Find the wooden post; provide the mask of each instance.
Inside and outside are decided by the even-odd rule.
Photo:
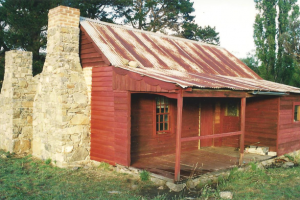
[[[245,123],[246,107],[246,99],[245,97],[241,99],[241,127],[240,144],[240,154],[239,165],[242,165],[243,164],[244,148],[244,143],[245,127]]]
[[[177,123],[176,140],[176,150],[175,167],[175,174],[174,181],[179,181],[180,179],[180,165],[181,147],[181,140],[182,122],[182,116],[183,98],[182,91],[178,91],[180,92],[177,95]]]

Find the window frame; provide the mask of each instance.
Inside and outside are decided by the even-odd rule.
[[[153,103],[153,135],[157,137],[166,136],[170,135],[172,133],[173,127],[172,119],[173,119],[172,115],[173,111],[173,107],[171,101],[170,101],[171,99],[167,97],[159,95],[158,95],[154,98]],[[162,131],[157,131],[157,123],[159,123],[155,120],[157,120],[157,114],[156,110],[157,106],[157,99],[158,97],[162,97],[168,99],[168,130]],[[161,113],[160,113],[160,115],[165,115]],[[158,133],[158,132],[162,132],[163,133]]]
[[[295,123],[300,123],[300,116],[299,116],[299,120],[297,121],[295,121],[295,107],[298,106],[299,106],[299,108],[300,108],[300,103],[300,102],[293,102],[293,107],[292,118],[292,122]],[[299,112],[300,110],[300,109],[299,109]],[[298,116],[299,115],[300,115],[299,113]]]

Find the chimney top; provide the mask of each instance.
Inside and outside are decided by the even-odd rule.
[[[80,10],[79,9],[63,6],[59,6],[55,8],[49,10],[48,17],[48,29],[57,26],[79,27]]]

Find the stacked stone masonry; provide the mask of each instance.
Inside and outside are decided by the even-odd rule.
[[[0,106],[1,112],[0,117],[2,122],[0,126],[0,149],[4,149],[8,151],[20,153],[25,152],[31,153],[36,157],[43,159],[50,159],[60,167],[65,167],[83,162],[89,160],[90,144],[90,98],[88,94],[88,86],[91,87],[90,79],[91,73],[88,69],[83,73],[79,57],[79,10],[62,6],[60,6],[49,11],[48,33],[47,40],[47,54],[42,73],[32,78],[32,53],[17,51],[11,51],[6,53],[5,77],[0,97]]]
[[[33,140],[32,145],[33,155],[40,158],[45,159],[51,158],[58,166],[65,167],[77,162],[89,159],[90,140],[90,109],[88,97],[88,91],[81,65],[79,57],[79,14],[78,10],[60,6],[49,11],[49,19],[47,45],[47,55],[43,70],[40,76],[34,103],[33,114]],[[72,24],[61,23],[61,20],[66,20]]]
[[[5,57],[5,74],[0,97],[0,118],[1,122],[0,127],[0,149],[3,149],[7,151],[19,153],[26,152],[31,152],[32,128],[32,116],[33,102],[36,91],[36,83],[32,75],[32,53],[28,52],[14,51],[7,51]]]

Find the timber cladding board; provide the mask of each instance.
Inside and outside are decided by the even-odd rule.
[[[226,109],[227,103],[232,101],[233,100],[237,102],[235,103],[239,103],[240,99],[236,98],[232,99],[222,98],[217,100],[220,104],[220,123],[218,124],[214,124],[214,134],[218,133],[219,132],[224,133],[231,132],[240,131],[240,120],[241,122],[240,113],[240,108],[238,105],[239,112],[239,116],[226,116]],[[217,146],[239,147],[239,136],[231,136],[227,137],[214,139],[214,145]]]
[[[280,98],[280,112],[278,140],[278,155],[283,155],[290,152],[300,149],[300,124],[296,122],[294,122],[293,103],[298,102],[300,102],[300,95],[291,95],[287,96],[284,96]]]
[[[92,112],[91,123],[91,158],[98,161],[108,162],[112,164],[119,163],[117,164],[128,165],[130,157],[129,157],[128,153],[130,141],[128,130],[130,130],[130,107],[129,105],[130,99],[127,91],[114,91],[112,86],[113,78],[113,71],[112,66],[101,65],[93,68],[92,81],[92,99],[91,108]]]
[[[254,97],[252,98],[248,98],[246,104],[246,113],[245,136],[245,145],[249,145],[254,144],[258,146],[269,146],[271,151],[276,151],[277,134],[278,116],[278,97]]]
[[[79,51],[81,64],[83,68],[88,67],[97,67],[106,64],[104,56],[99,50],[83,28],[81,26],[80,39],[80,47]]]
[[[112,68],[104,65],[104,66],[93,68],[92,79],[92,94],[91,113],[92,111],[91,120],[91,159],[98,161],[102,161],[107,162],[111,164],[115,164],[115,144],[114,125],[115,121],[114,114],[114,96],[112,87],[97,87],[101,83],[107,83],[109,86],[109,82],[111,82],[111,79],[105,79],[106,74],[104,74],[104,79],[99,72],[112,72]]]

